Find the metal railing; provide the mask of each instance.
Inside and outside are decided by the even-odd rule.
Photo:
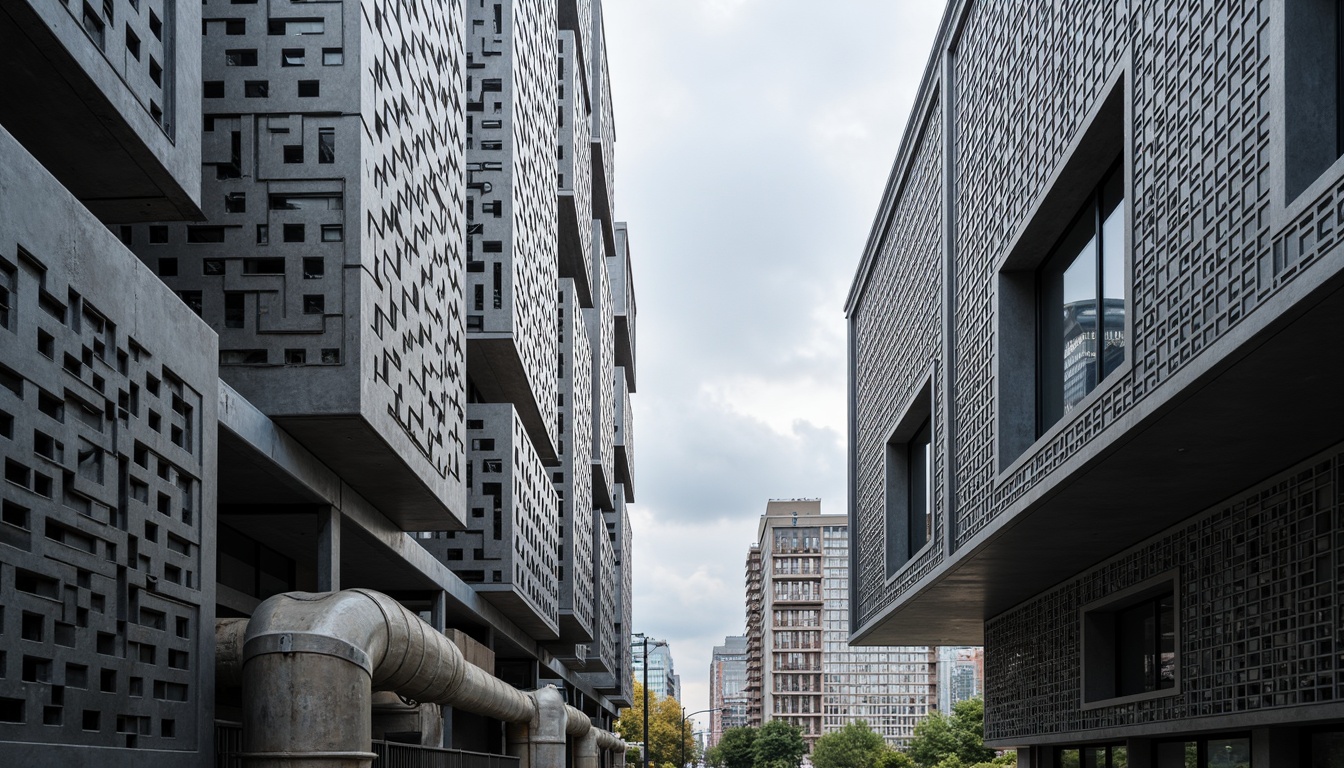
[[[370,749],[377,757],[374,762],[375,768],[519,768],[519,759],[515,757],[457,750],[428,747],[404,743],[374,740]],[[239,723],[216,722],[215,730],[216,768],[242,768],[242,727]]]

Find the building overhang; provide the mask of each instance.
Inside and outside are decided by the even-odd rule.
[[[1340,246],[1208,347],[1188,365],[1168,376],[1156,390],[1128,409],[885,611],[854,631],[850,642],[865,645],[981,645],[987,620],[1211,507],[1344,440],[1344,358],[1340,340],[1344,316],[1344,246]]]

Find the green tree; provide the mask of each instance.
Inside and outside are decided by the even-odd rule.
[[[754,745],[757,733],[755,728],[747,727],[738,727],[725,730],[717,745],[708,751],[707,760],[713,768],[752,768],[755,756]]]
[[[643,703],[643,686],[638,682],[634,682],[633,707],[621,710],[616,730],[623,740],[630,742],[644,742],[649,753],[650,766],[662,766],[665,762],[674,767],[681,764],[683,752],[688,763],[696,760],[698,756],[698,746],[694,740],[691,728],[682,726],[682,707],[676,699],[669,697],[661,697],[651,693],[649,699],[649,738],[645,738],[643,731],[644,712]],[[637,751],[632,750],[627,755],[627,762],[633,765],[640,765]]]
[[[757,732],[753,750],[754,754],[753,768],[798,768],[807,749],[800,728],[781,720],[771,720],[763,725]]]
[[[983,745],[983,728],[984,714],[983,699],[976,698],[956,703],[950,716],[935,711],[931,713],[915,727],[913,738],[906,751],[919,768],[959,768],[993,760],[997,753]]]
[[[912,758],[904,752],[888,748],[880,754],[878,759],[877,768],[917,768],[916,764]]]
[[[839,730],[823,735],[815,743],[811,759],[815,768],[879,768],[879,761],[888,748],[880,735],[872,731],[864,720],[856,720],[849,723]]]

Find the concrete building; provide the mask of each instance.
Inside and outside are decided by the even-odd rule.
[[[959,0],[950,2],[848,300],[850,338],[852,642],[984,645],[987,744],[1019,748],[1019,765],[1241,766],[1334,765],[1344,759],[1339,604],[1344,588],[1340,468],[1344,461],[1344,402],[1337,393],[1344,357],[1332,353],[1344,314],[1339,8],[1331,2],[1195,2],[1180,9],[1138,4],[1017,5]]]
[[[614,217],[614,132],[601,6],[596,0],[257,4],[131,0],[49,6],[21,0],[0,7],[0,56],[13,80],[0,95],[0,360],[0,450],[6,467],[0,533],[0,742],[18,765],[206,765],[232,758],[262,737],[239,726],[253,703],[240,692],[244,618],[270,622],[278,593],[366,589],[393,596],[410,623],[425,621],[471,667],[522,691],[553,685],[579,714],[569,733],[608,727],[631,696],[629,648],[633,482],[634,291],[627,226]],[[504,755],[515,749],[504,730],[529,703],[501,692],[492,706],[439,693],[411,705],[379,693],[352,722],[362,760],[421,745]]]
[[[647,662],[643,657],[643,636],[632,636],[630,640],[632,649],[631,666],[633,679],[638,680],[643,684],[646,662],[648,669],[647,674],[648,690],[651,697],[670,697],[681,702],[681,687],[680,676],[676,673],[670,645],[667,641],[653,638],[649,638]]]
[[[937,708],[945,714],[950,714],[957,703],[979,696],[983,696],[984,678],[983,649],[978,647],[966,647],[938,647],[937,652]]]
[[[708,735],[708,745],[716,746],[725,730],[748,725],[747,710],[748,704],[747,685],[748,643],[746,636],[727,636],[724,644],[713,648],[710,669],[710,727]]]
[[[768,720],[783,720],[801,728],[809,749],[819,737],[860,718],[892,745],[901,745],[911,736],[914,726],[936,705],[935,676],[936,654],[928,647],[850,647],[848,640],[849,616],[849,547],[846,515],[822,513],[820,499],[770,500],[758,528],[758,540],[748,557],[747,708],[747,723],[757,726]],[[753,662],[759,670],[759,689],[752,687]]]

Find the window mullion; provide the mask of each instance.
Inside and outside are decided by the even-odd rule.
[[[1099,387],[1105,374],[1104,351],[1104,302],[1103,281],[1105,244],[1103,238],[1103,220],[1102,216],[1104,204],[1102,191],[1105,185],[1105,180],[1094,190],[1092,201],[1094,224],[1094,250],[1092,256],[1095,267],[1094,330],[1094,351],[1095,387]]]

